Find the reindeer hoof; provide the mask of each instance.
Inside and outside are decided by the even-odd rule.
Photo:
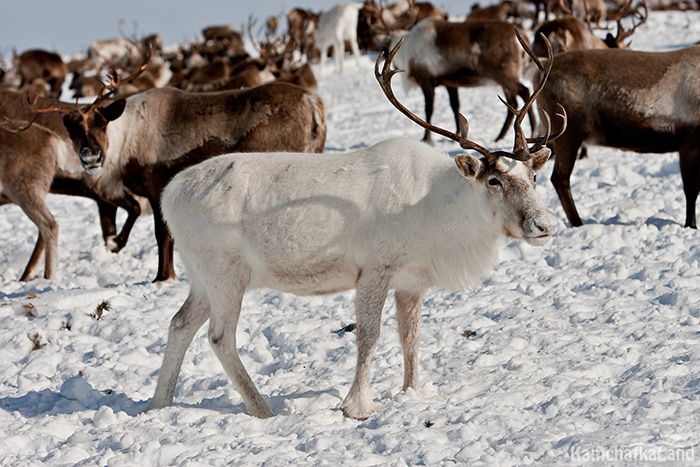
[[[345,417],[355,419],[359,421],[367,420],[372,414],[378,412],[380,408],[370,399],[372,398],[352,397],[348,396],[343,403],[343,414]]]
[[[117,253],[125,246],[124,242],[120,240],[117,236],[112,235],[105,238],[105,243],[106,247],[110,252]]]

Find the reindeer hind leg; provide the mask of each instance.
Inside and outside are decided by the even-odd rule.
[[[696,218],[696,202],[698,194],[700,191],[700,150],[691,144],[685,143],[679,152],[680,156],[680,166],[684,192],[686,199],[686,216],[685,227],[697,229]],[[693,141],[697,141],[696,137]]]
[[[208,290],[211,302],[211,307],[210,325],[208,335],[209,341],[223,367],[233,382],[243,399],[250,414],[259,418],[267,418],[275,415],[272,410],[260,394],[246,370],[237,352],[236,337],[236,330],[241,311],[242,301],[246,287],[250,279],[250,268],[239,260],[232,265],[229,261],[221,265],[219,270],[225,270],[227,275],[225,279],[226,287],[212,288]],[[208,267],[215,271],[220,266],[212,264]],[[223,283],[217,279],[206,283]]]
[[[189,295],[180,309],[170,322],[168,339],[162,365],[159,373],[156,391],[149,405],[149,409],[163,407],[171,405],[174,395],[177,381],[185,354],[196,333],[208,318],[210,311],[209,302],[205,292],[193,281]]]
[[[45,265],[44,278],[51,280],[54,276],[57,253],[58,226],[55,219],[46,206],[43,199],[37,198],[18,203],[22,209],[32,222],[38,227],[39,231],[36,244],[29,261],[19,281],[27,281],[32,279],[37,276],[35,272],[41,257],[42,253],[45,253]]]

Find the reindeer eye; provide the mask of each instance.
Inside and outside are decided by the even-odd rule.
[[[501,183],[498,179],[494,177],[495,178],[490,178],[488,182],[490,184],[488,185],[497,186],[501,185]]]
[[[537,181],[536,175],[534,175],[533,178],[533,182],[536,183]]]

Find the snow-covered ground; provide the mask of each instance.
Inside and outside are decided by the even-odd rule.
[[[643,155],[593,147],[590,158],[578,161],[572,181],[574,195],[585,226],[570,229],[549,179],[551,163],[542,170],[538,191],[562,222],[560,230],[544,248],[503,240],[499,264],[475,291],[430,290],[423,306],[420,370],[426,398],[401,391],[403,367],[392,296],[385,307],[383,334],[373,360],[371,389],[383,410],[363,422],[343,418],[339,405],[349,389],[355,366],[354,332],[335,332],[353,321],[353,292],[321,297],[298,297],[263,289],[247,293],[238,330],[241,357],[255,382],[278,416],[262,421],[246,415],[244,405],[209,346],[203,326],[186,355],[172,407],[144,412],[154,389],[166,342],[168,322],[188,295],[187,275],[176,254],[179,281],[152,285],[157,262],[152,220],[140,218],[125,249],[116,256],[103,248],[94,202],[50,195],[48,203],[60,225],[58,273],[55,281],[16,282],[33,248],[37,230],[15,205],[0,209],[0,465],[330,465],[573,464],[596,460],[605,464],[700,463],[700,233],[683,228],[685,204],[676,154]],[[318,85],[328,111],[327,151],[343,151],[399,135],[419,139],[423,131],[397,112],[382,95],[372,73],[373,56],[365,56],[360,70],[348,59],[344,75],[327,74]],[[634,36],[633,48],[664,51],[700,40],[699,13],[654,12]],[[495,87],[461,90],[463,112],[471,123],[470,137],[491,148],[506,112]],[[434,122],[452,130],[453,120],[443,88],[438,92]],[[397,95],[421,116],[423,107],[420,91],[405,96],[399,88]],[[454,155],[458,145],[437,137],[437,146]],[[96,310],[103,302],[109,305],[98,320]]]

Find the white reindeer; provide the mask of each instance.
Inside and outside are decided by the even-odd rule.
[[[551,154],[545,146],[549,132],[530,149],[520,126],[526,108],[517,112],[515,152],[491,152],[468,140],[466,119],[462,119],[461,138],[440,128],[441,134],[459,141],[463,148],[478,150],[484,157],[461,154],[452,158],[422,143],[395,138],[362,150],[344,154],[288,154],[280,153],[223,155],[187,169],[175,176],[163,192],[162,210],[193,281],[189,296],[170,324],[169,339],[151,408],[171,404],[183,357],[196,331],[209,318],[209,340],[225,370],[233,380],[252,415],[263,418],[275,415],[254,385],[236,352],[236,331],[243,295],[247,288],[267,287],[300,295],[325,294],[356,288],[356,305],[358,358],[354,382],[343,404],[344,415],[361,420],[377,410],[369,391],[370,360],[379,339],[382,309],[389,290],[395,289],[398,327],[405,361],[404,390],[411,388],[420,393],[417,366],[420,310],[427,288],[437,286],[459,289],[475,286],[496,260],[502,234],[542,246],[555,230],[557,220],[535,192],[534,175]],[[391,92],[391,54],[382,73],[374,71],[392,103],[421,125],[427,125],[404,108]],[[535,93],[526,105],[534,103]]]
[[[320,16],[318,24],[318,33],[317,37],[320,56],[319,59],[319,76],[323,75],[324,62],[328,54],[330,47],[333,46],[333,54],[335,66],[335,71],[338,73],[342,72],[345,52],[345,40],[350,43],[351,50],[355,58],[358,68],[361,67],[359,59],[359,47],[357,41],[357,29],[359,12],[363,5],[362,3],[340,3]]]

